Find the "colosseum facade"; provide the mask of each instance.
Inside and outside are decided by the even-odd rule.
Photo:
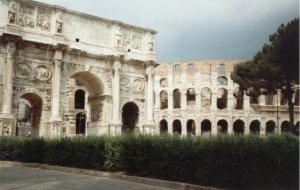
[[[263,93],[257,97],[249,96],[244,92],[239,89],[239,85],[235,83],[231,80],[230,75],[235,65],[244,60],[206,60],[202,61],[187,61],[163,63],[155,68],[155,74],[154,91],[155,95],[154,118],[157,125],[156,133],[178,133],[184,135],[199,135],[224,133],[235,134],[248,134],[252,132],[257,134],[276,133],[280,133],[287,130],[289,125],[289,118],[287,101],[279,89],[276,94],[270,93]],[[295,105],[295,120],[296,126],[299,130],[299,86],[295,85],[294,101]]]

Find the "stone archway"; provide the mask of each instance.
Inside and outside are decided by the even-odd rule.
[[[168,124],[166,120],[164,119],[160,121],[160,126],[159,124],[160,128],[160,134],[166,134],[168,131]]]
[[[266,134],[273,133],[274,133],[274,131],[276,127],[276,123],[274,121],[270,120],[271,121],[266,122]]]
[[[210,121],[211,120],[206,119],[202,121],[201,124],[201,134],[211,134],[211,130],[212,124]]]
[[[176,133],[180,135],[181,135],[182,131],[182,128],[181,121],[177,119],[173,121],[173,133],[176,134]]]
[[[238,134],[243,134],[245,129],[245,125],[243,121],[239,119],[235,121],[233,125],[233,128],[234,134],[240,135]]]
[[[223,120],[219,120],[217,123],[217,132],[220,133],[228,133],[228,122],[226,120],[222,119]]]
[[[250,125],[250,132],[254,134],[259,134],[260,130],[260,122],[257,120],[255,120],[251,122]]]
[[[69,114],[71,119],[67,125],[67,133],[71,135],[78,134],[97,134],[99,130],[100,122],[103,122],[103,110],[105,101],[107,97],[103,95],[104,91],[104,85],[101,79],[96,75],[88,71],[79,71],[72,74],[69,79],[68,94],[71,94],[68,96],[69,110]],[[80,112],[85,113],[85,130],[79,130],[78,125],[79,121],[79,117],[77,114]]]
[[[135,129],[139,119],[139,109],[136,103],[132,102],[129,102],[125,104],[122,109],[122,132],[129,133],[135,132],[134,131]]]
[[[17,111],[17,135],[38,136],[40,135],[40,129],[42,110],[43,105],[43,101],[41,97],[35,93],[29,92],[23,94],[18,98]]]
[[[195,135],[196,133],[195,121],[191,119],[187,121],[187,134],[190,135]]]

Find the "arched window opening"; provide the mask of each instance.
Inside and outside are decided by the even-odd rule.
[[[168,86],[168,80],[166,78],[162,78],[164,79],[161,79],[160,84],[161,87],[163,88]]]
[[[182,131],[182,128],[180,120],[174,120],[173,123],[173,133],[181,135]]]
[[[210,134],[211,132],[211,125],[212,125],[210,121],[206,119],[202,121],[201,124],[201,134]]]
[[[283,121],[281,124],[281,131],[282,133],[289,132],[289,126],[290,128],[289,124],[290,126],[289,121]]]
[[[136,127],[136,123],[138,122],[139,114],[139,109],[137,105],[133,102],[129,102],[125,104],[122,109],[122,132],[129,133],[135,132],[134,131]]]
[[[276,127],[276,123],[274,121],[270,120],[271,121],[266,122],[266,132],[267,134],[274,133],[275,127]]]
[[[190,135],[195,135],[196,127],[195,129],[195,124],[194,120],[188,120],[187,125],[187,134]]]
[[[217,108],[219,109],[223,109],[227,108],[227,99],[228,93],[226,89],[225,89],[222,88],[218,90],[217,99]]]
[[[181,94],[179,90],[177,89],[176,88],[173,92],[173,108],[181,108]]]
[[[234,99],[234,109],[241,110],[239,109],[243,109],[243,103],[244,91],[242,90],[239,89],[241,88],[236,88],[234,91],[233,95]]]
[[[217,129],[218,133],[228,133],[228,124],[226,120],[219,120],[217,123]]]
[[[208,88],[203,88],[201,91],[201,105],[202,109],[210,109],[211,105],[211,90]]]
[[[195,90],[193,88],[189,88],[187,91],[187,104],[195,104],[196,98]]]
[[[254,134],[259,134],[260,130],[260,122],[257,120],[255,120],[251,122],[250,125],[250,132]]]
[[[85,134],[86,124],[86,114],[83,112],[81,112],[77,114],[76,117],[76,134]]]
[[[168,131],[168,126],[167,121],[163,119],[163,120],[160,121],[160,134],[166,134]]]
[[[236,120],[233,125],[234,134],[239,135],[244,133],[244,127],[245,129],[244,122],[241,120]]]
[[[85,94],[84,90],[80,90],[82,89],[78,90],[75,92],[75,109],[84,109],[85,107]]]
[[[168,93],[165,91],[161,91],[160,96],[160,105],[161,109],[167,109],[168,107]]]
[[[217,80],[217,84],[220,85],[227,85],[228,82],[226,77],[222,76],[220,77],[218,77]]]

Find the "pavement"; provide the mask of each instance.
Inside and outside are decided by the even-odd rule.
[[[53,166],[44,164],[29,163],[25,163],[5,161],[0,161],[0,190],[11,190],[15,189],[30,190],[51,190],[55,189],[66,190],[91,190],[95,189],[104,190],[166,190],[174,189],[189,190],[217,190],[217,189],[208,187],[198,186],[190,184],[167,181],[149,178],[145,178],[133,176],[129,176],[118,173],[113,173],[90,170],[57,166]]]

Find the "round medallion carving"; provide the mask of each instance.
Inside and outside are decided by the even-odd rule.
[[[130,90],[130,84],[131,86],[130,81],[129,79],[124,77],[125,78],[121,78],[120,82],[120,86],[121,90],[127,91]]]
[[[29,65],[24,63],[20,63],[22,64],[18,64],[16,67],[15,72],[17,77],[22,78],[30,78],[31,74],[31,69]]]
[[[144,81],[143,81],[140,79],[136,79],[133,83],[132,87],[133,86],[134,91],[138,92],[142,92],[144,89]]]
[[[49,80],[51,77],[51,73],[47,67],[43,65],[40,65],[36,67],[34,71],[34,75],[36,79],[44,81]]]

